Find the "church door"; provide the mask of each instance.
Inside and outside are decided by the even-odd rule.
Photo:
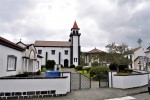
[[[64,67],[68,67],[68,59],[65,59],[64,62]]]

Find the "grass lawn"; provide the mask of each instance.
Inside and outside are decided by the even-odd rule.
[[[82,71],[84,70],[81,70],[77,71],[77,72],[82,74],[88,77],[90,77],[90,76],[89,72],[88,74],[86,70]],[[62,72],[65,68],[61,68]],[[74,70],[76,69],[72,68],[70,69]]]
[[[61,68],[61,71],[64,71],[65,68]],[[75,70],[74,68],[70,68],[70,69]]]
[[[77,72],[82,74],[88,77],[90,77],[90,76],[89,72],[88,74],[86,70],[81,70],[77,71]]]
[[[61,68],[61,71],[64,71],[65,68]]]

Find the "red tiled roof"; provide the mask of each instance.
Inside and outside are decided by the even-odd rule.
[[[105,52],[98,49],[94,48],[94,49],[88,52],[89,53],[102,53]]]
[[[79,29],[77,24],[75,20],[73,27],[73,29]]]
[[[66,41],[35,41],[34,45],[37,47],[68,47],[72,44],[70,42]]]
[[[96,49],[94,49],[88,52],[91,53],[97,53],[104,52],[100,50],[95,48]]]
[[[0,44],[4,45],[11,48],[21,51],[23,51],[25,49],[20,46],[2,37],[0,37]]]

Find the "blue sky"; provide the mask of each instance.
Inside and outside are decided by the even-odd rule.
[[[91,0],[0,0],[0,36],[1,36],[14,42],[18,42],[21,38],[23,43],[34,43],[35,40],[47,40],[51,41],[55,40],[67,41],[69,38],[70,30],[72,27],[75,20],[76,20],[80,28],[81,36],[81,41],[82,51],[87,51],[92,49],[96,47],[99,49],[104,50],[106,45],[112,42],[118,43],[125,43],[129,45],[129,47],[133,48],[138,46],[137,41],[140,37],[142,40],[142,46],[146,46],[150,45],[150,39],[149,41],[150,35],[150,0]]]

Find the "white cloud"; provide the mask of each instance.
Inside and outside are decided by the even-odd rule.
[[[130,47],[134,47],[138,46],[137,42],[138,38],[142,39],[145,45],[149,43],[150,31],[150,9],[149,11],[150,4],[150,0],[93,0],[95,1],[89,0],[0,0],[0,35],[17,43],[21,37],[23,42],[28,43],[32,43],[36,40],[68,40],[69,38],[70,30],[76,18],[79,28],[80,26],[82,51],[87,51],[96,47],[102,50],[105,50],[105,46],[109,43],[113,42],[120,43],[127,43]]]

